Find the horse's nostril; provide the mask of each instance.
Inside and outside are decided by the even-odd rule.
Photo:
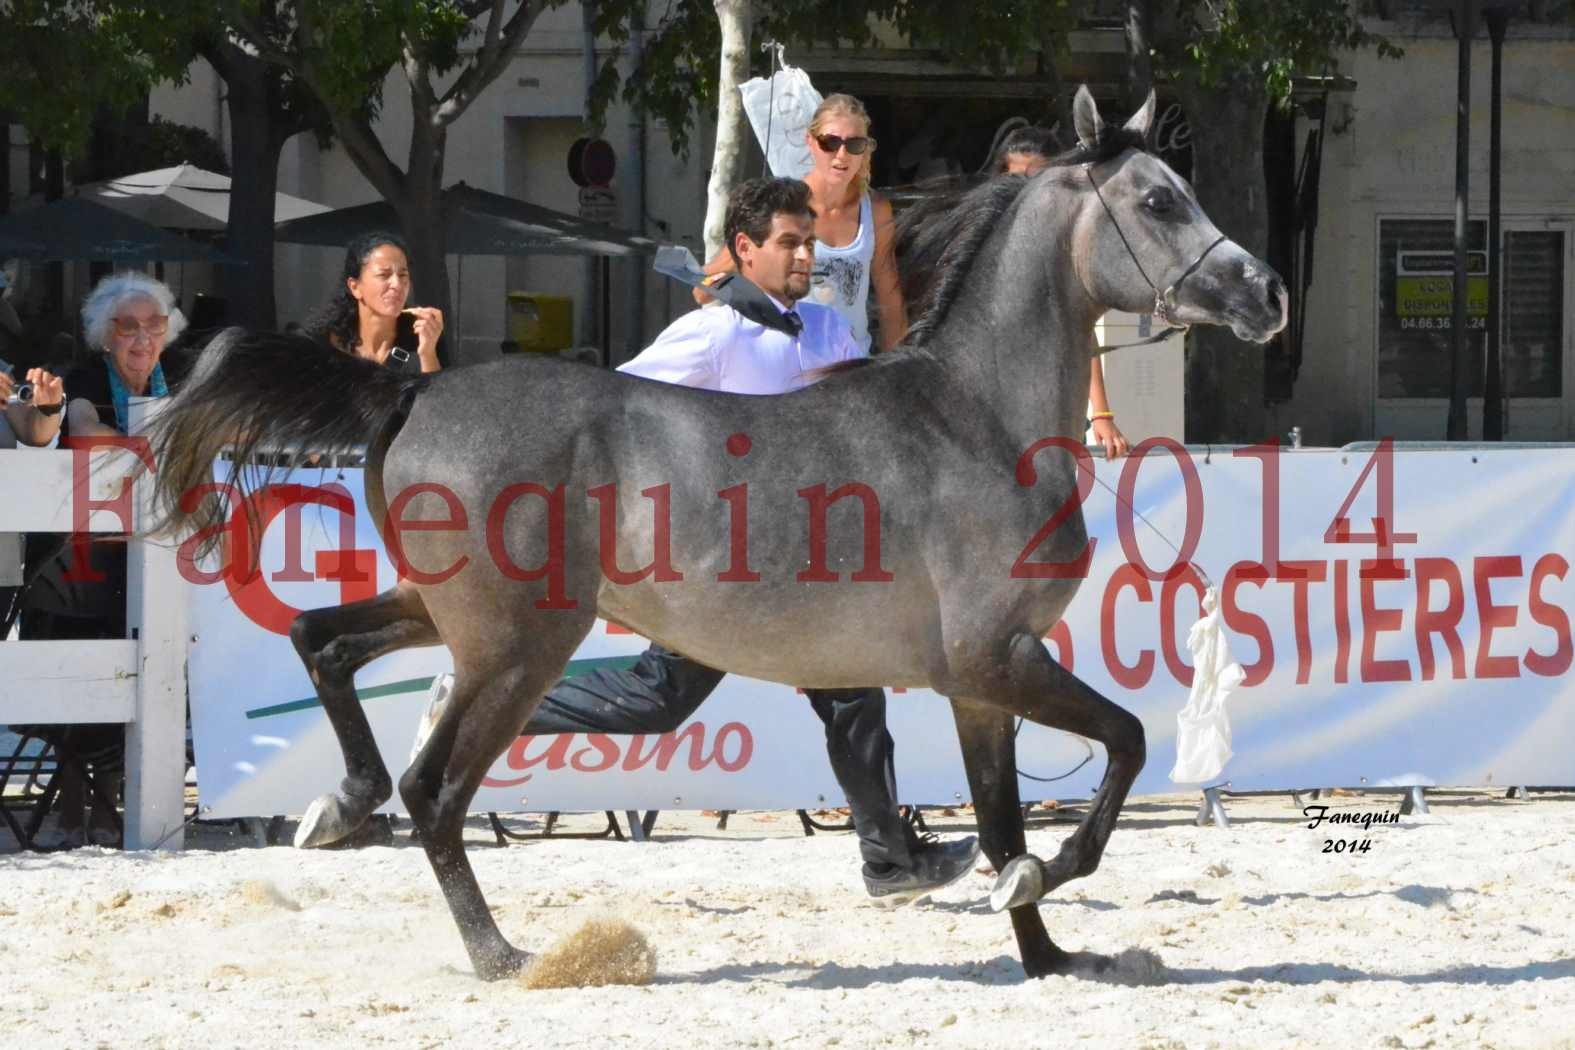
[[[1277,276],[1271,276],[1266,285],[1266,300],[1272,306],[1277,309],[1286,293],[1285,286]]]

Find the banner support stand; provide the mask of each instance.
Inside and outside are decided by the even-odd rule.
[[[1401,815],[1429,815],[1430,811],[1425,800],[1425,789],[1419,785],[1413,785],[1408,787],[1400,808]]]
[[[1230,823],[1222,803],[1221,794],[1224,784],[1203,789],[1201,803],[1195,819],[1195,826],[1202,827],[1211,819],[1215,827],[1228,830]]]

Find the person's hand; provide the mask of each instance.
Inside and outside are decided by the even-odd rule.
[[[33,385],[32,403],[36,408],[62,404],[64,397],[63,379],[42,368],[33,368],[28,371],[26,380]]]
[[[6,372],[0,370],[0,402],[5,402],[11,397],[14,391],[15,383],[11,376]]]
[[[1093,421],[1092,430],[1095,438],[1105,449],[1107,461],[1124,456],[1130,451],[1130,444],[1112,418],[1101,418]]]
[[[434,307],[409,307],[404,312],[415,315],[414,330],[418,340],[418,355],[435,360],[437,343],[444,329],[444,322],[441,310]]]

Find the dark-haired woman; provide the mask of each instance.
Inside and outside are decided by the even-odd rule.
[[[305,334],[340,351],[390,366],[429,373],[441,370],[436,347],[444,328],[442,311],[432,307],[406,307],[412,289],[407,247],[401,237],[381,231],[361,235],[348,242],[342,275],[343,287],[302,326]],[[355,848],[392,843],[393,834],[389,816],[378,813],[349,838],[327,848]],[[416,361],[402,362],[391,360],[401,314],[412,314],[417,344]]]
[[[442,312],[435,307],[406,307],[411,288],[408,254],[403,240],[393,233],[379,232],[359,236],[348,244],[343,272],[344,287],[306,323],[306,333],[344,352],[386,364],[392,354],[400,314],[407,313],[414,317],[414,331],[418,341],[417,356],[421,373],[441,370],[436,348],[444,327]]]

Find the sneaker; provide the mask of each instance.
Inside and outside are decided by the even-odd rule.
[[[410,753],[409,762],[413,764],[440,718],[452,689],[454,678],[453,674],[441,674],[434,677],[429,693],[428,705],[419,722]]]
[[[913,867],[907,868],[895,867],[883,875],[873,874],[867,864],[864,868],[863,878],[869,896],[879,905],[895,907],[915,902],[936,891],[952,884],[969,874],[980,853],[978,841],[975,835],[944,842],[928,835],[919,840],[912,854]]]

